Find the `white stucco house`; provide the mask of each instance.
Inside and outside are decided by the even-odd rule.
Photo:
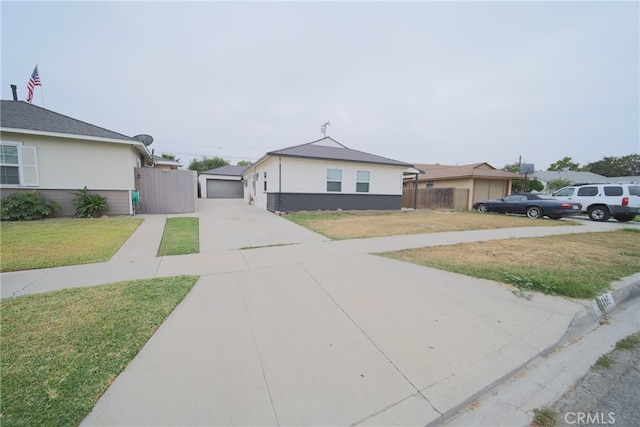
[[[198,178],[201,198],[243,198],[244,194],[243,189],[242,174],[247,166],[230,165],[226,165],[207,171],[201,172]]]
[[[412,169],[412,165],[399,161],[348,148],[330,137],[326,137],[316,141],[267,153],[243,172],[244,198],[257,206],[270,211],[332,210],[340,209],[351,210],[390,210],[401,209],[404,173]]]
[[[61,204],[60,216],[73,215],[75,210],[71,203],[73,192],[86,186],[90,192],[99,194],[107,198],[110,215],[126,215],[132,213],[132,192],[136,187],[135,167],[151,166],[153,162],[152,156],[145,144],[127,136],[21,101],[1,100],[0,143],[0,194],[2,198],[19,191],[36,190],[48,199]]]

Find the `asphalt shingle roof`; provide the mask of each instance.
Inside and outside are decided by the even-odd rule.
[[[99,127],[28,103],[23,101],[18,101],[2,100],[0,107],[0,126],[3,128],[10,128],[46,132],[87,136],[101,138],[136,141],[131,138],[122,134]]]
[[[472,164],[455,166],[450,165],[430,164],[416,164],[415,167],[426,172],[418,176],[420,181],[428,180],[449,179],[465,177],[487,178],[506,179],[521,179],[521,175],[497,169],[486,163],[476,163]]]
[[[247,167],[246,166],[230,165],[226,165],[214,169],[202,172],[201,174],[213,175],[234,176],[241,176],[244,171]]]
[[[348,148],[329,137],[326,137],[322,139],[308,143],[282,149],[276,151],[268,152],[267,155],[276,156],[305,158],[316,159],[335,160],[366,163],[370,163],[411,167],[413,166],[407,163]]]

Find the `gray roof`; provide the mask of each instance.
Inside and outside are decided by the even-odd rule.
[[[607,177],[590,172],[562,171],[536,171],[531,176],[536,178],[543,182],[547,182],[558,179],[564,179],[569,181],[573,184],[578,183],[590,183],[603,182],[607,181]]]
[[[316,141],[275,151],[269,152],[266,155],[277,156],[318,159],[346,161],[353,162],[382,164],[412,167],[412,165],[407,163],[379,156],[356,150],[350,149],[329,137],[326,137]]]
[[[247,167],[246,166],[232,165],[227,165],[206,171],[200,173],[202,174],[215,175],[234,176],[241,176],[244,171]]]
[[[136,141],[131,138],[122,134],[99,127],[22,101],[1,100],[0,125],[3,128],[10,128],[26,130],[85,136],[101,138]]]

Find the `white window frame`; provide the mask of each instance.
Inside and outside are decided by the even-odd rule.
[[[326,181],[326,191],[334,193],[335,192],[342,192],[342,181],[343,171],[342,169],[332,168],[327,168]],[[339,180],[334,177],[330,177],[330,171],[337,172],[339,172]],[[335,184],[335,183],[339,184],[337,189],[330,189],[330,184]]]
[[[356,173],[356,192],[361,193],[370,193],[371,172],[366,170],[357,170]],[[361,183],[362,184],[366,184],[366,190],[362,190],[359,188]],[[367,179],[365,180],[360,177],[360,175],[366,173],[367,175]]]
[[[2,164],[2,166],[16,167],[18,168],[19,184],[2,184],[2,186],[17,187],[34,187],[39,186],[39,177],[38,166],[37,149],[33,146],[24,146],[22,142],[1,140],[0,145],[11,146],[15,146],[17,149],[18,164]]]

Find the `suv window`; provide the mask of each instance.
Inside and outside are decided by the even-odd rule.
[[[560,190],[558,190],[555,194],[554,192],[554,196],[564,196],[564,197],[568,196],[572,196],[574,192],[574,188],[564,188]]]
[[[604,189],[604,194],[607,196],[622,196],[623,192],[623,188],[619,186],[605,186]]]
[[[598,188],[596,187],[580,187],[577,194],[579,196],[596,196],[598,193]]]
[[[632,195],[636,196],[640,196],[640,186],[629,186],[629,194]]]

